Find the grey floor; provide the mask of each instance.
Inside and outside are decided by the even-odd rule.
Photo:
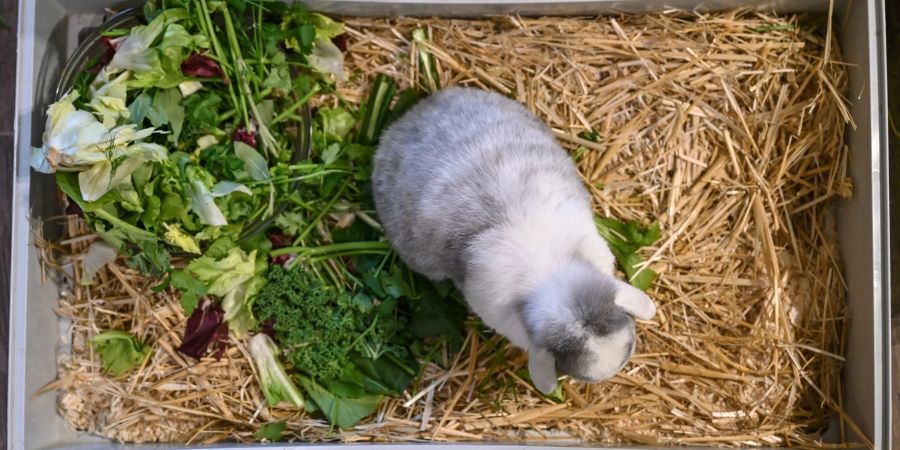
[[[896,128],[891,127],[889,135],[889,174],[892,180],[889,187],[890,207],[892,213],[890,219],[890,233],[893,238],[891,244],[891,289],[893,293],[891,301],[892,319],[892,327],[891,346],[893,379],[892,400],[892,410],[893,422],[892,431],[894,448],[900,448],[900,357],[900,335],[892,331],[900,329],[900,269],[900,150],[900,134]],[[894,123],[900,125],[900,64],[900,58],[896,58],[896,52],[900,47],[900,0],[886,0],[886,31],[888,62],[888,90],[889,96],[888,109]]]
[[[9,249],[11,199],[12,195],[14,142],[13,129],[14,118],[17,0],[0,0],[0,56],[5,62],[0,64],[0,299],[8,299],[10,254]],[[9,314],[8,301],[0,300],[0,449],[6,443],[7,403],[7,377]],[[892,291],[899,294],[892,300],[893,311],[900,311],[900,272],[900,223],[900,214],[895,213],[891,219],[891,233],[895,238],[891,253],[892,264],[895,269],[892,274]],[[888,29],[887,35],[889,51],[900,48],[900,1],[886,0]],[[889,90],[891,94],[890,109],[900,122],[900,58],[889,58],[892,62],[889,72]],[[894,388],[894,438],[895,448],[900,448],[900,414],[899,389]],[[900,211],[900,182],[891,183],[890,193],[894,200],[890,208],[894,211]],[[900,152],[895,152],[896,156],[891,157],[890,169],[900,181]],[[895,336],[892,341],[893,355],[900,355],[900,338]],[[900,148],[900,134],[892,134],[891,139],[891,149]],[[896,357],[893,362],[894,373],[900,375],[900,361]],[[900,325],[900,320],[895,313],[894,323]],[[894,383],[898,384],[900,377],[894,376]]]

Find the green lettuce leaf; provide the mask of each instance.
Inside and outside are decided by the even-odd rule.
[[[318,121],[325,139],[330,141],[343,142],[354,126],[357,120],[351,114],[342,108],[321,108],[316,115],[316,120]]]
[[[265,284],[265,280],[262,274],[266,268],[265,260],[256,261],[256,250],[246,253],[238,247],[232,247],[224,257],[216,259],[206,256],[199,257],[191,261],[185,270],[207,286],[209,294],[222,298],[222,307],[225,312],[225,319],[229,324],[229,328],[238,336],[245,334],[256,325],[251,308],[251,301]]]
[[[148,110],[146,116],[151,122],[153,126],[158,128],[168,124],[172,130],[172,134],[168,137],[170,141],[177,144],[182,130],[185,118],[185,112],[184,108],[180,103],[182,97],[179,90],[175,88],[158,91],[155,96],[152,103],[152,107]]]
[[[126,82],[129,77],[130,73],[126,71],[122,73],[112,80],[108,79],[108,70],[102,70],[91,87],[91,99],[88,105],[99,115],[104,126],[108,129],[115,127],[119,119],[129,119],[130,112],[125,103],[127,95],[127,91]]]
[[[43,146],[32,148],[30,165],[37,171],[44,173],[54,173],[61,164],[65,164],[71,156],[85,146],[94,144],[104,138],[108,130],[94,115],[86,111],[76,110],[74,103],[79,97],[79,91],[73,90],[61,99],[51,105],[48,109],[43,138]]]
[[[140,68],[130,68],[135,72],[128,84],[131,87],[168,89],[177,87],[186,80],[181,70],[181,64],[190,53],[202,49],[210,48],[210,44],[207,38],[201,34],[195,35],[189,34],[184,26],[176,22],[184,18],[184,9],[178,8],[169,8],[151,21],[147,28],[152,30],[146,30],[139,33],[149,35],[150,31],[156,32],[153,43],[158,36],[162,35],[159,44],[136,51],[130,61],[139,61]],[[136,41],[141,44],[147,43],[145,39]]]
[[[345,33],[345,29],[343,23],[337,22],[326,16],[318,13],[310,13],[310,19],[316,30],[316,37],[323,39],[332,39],[335,37]]]
[[[190,317],[194,312],[198,305],[200,297],[207,295],[208,291],[205,285],[187,272],[182,270],[172,272],[169,279],[170,283],[176,288],[181,291],[181,295],[180,302],[186,317]]]
[[[110,149],[104,152],[94,152],[88,156],[86,152],[81,152],[80,156],[85,156],[84,160],[95,155],[104,155],[107,159],[93,161],[92,166],[78,174],[80,190],[85,201],[95,201],[115,187],[123,183],[130,182],[130,174],[147,162],[160,161],[166,157],[166,149],[160,145],[141,142],[129,146]]]
[[[129,111],[129,117],[130,121],[138,126],[141,126],[144,120],[150,113],[153,101],[152,97],[145,92],[143,92],[136,97],[128,107]]]
[[[243,184],[229,181],[222,181],[214,185],[211,192],[214,198],[216,198],[228,195],[237,192],[252,196],[253,192],[248,187]]]
[[[164,237],[165,241],[171,245],[178,247],[190,253],[197,254],[202,254],[198,244],[193,237],[185,233],[178,224],[171,224],[163,223],[163,226],[166,230]]]
[[[317,71],[324,74],[332,74],[339,80],[346,82],[347,78],[343,68],[343,54],[337,46],[329,39],[320,39],[316,40],[315,45],[311,53],[307,58],[310,65]]]
[[[299,408],[303,407],[305,403],[301,392],[287,374],[284,368],[278,359],[279,351],[274,342],[265,334],[261,333],[252,337],[249,342],[249,350],[257,370],[259,384],[265,395],[268,404],[273,406],[285,401]]]
[[[185,169],[186,181],[185,189],[190,199],[191,210],[197,215],[202,223],[207,225],[218,226],[226,225],[228,222],[221,210],[215,202],[215,197],[210,189],[209,183],[212,181],[212,177],[201,168],[194,166],[190,166]]]
[[[109,191],[121,184],[129,182],[131,173],[146,162],[164,160],[167,153],[165,148],[155,144],[140,142],[156,132],[153,128],[139,129],[133,124],[124,125],[109,129],[89,112],[75,109],[74,102],[78,97],[77,91],[73,91],[49,107],[43,147],[32,149],[31,165],[38,171],[50,173],[60,170],[79,172],[80,198],[87,202],[96,201]],[[131,114],[126,110],[121,114]],[[124,107],[124,100],[120,106]]]
[[[275,225],[281,229],[285,233],[289,236],[298,236],[305,227],[306,223],[304,216],[302,214],[292,211],[284,211],[275,217]]]
[[[156,70],[160,67],[159,56],[151,46],[163,32],[167,24],[178,21],[187,17],[187,11],[179,8],[170,8],[157,15],[147,26],[136,26],[131,29],[128,37],[124,40],[107,66],[111,70],[129,70],[139,73],[144,73]]]
[[[114,376],[121,376],[132,368],[141,364],[150,354],[150,347],[140,342],[128,332],[113,330],[101,333],[92,337],[90,341],[100,356],[102,366],[104,371]]]

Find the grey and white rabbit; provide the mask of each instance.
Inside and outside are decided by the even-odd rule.
[[[451,279],[462,292],[469,306],[486,324],[529,353],[529,370],[536,387],[547,394],[556,387],[557,371],[582,381],[597,382],[613,377],[630,358],[635,346],[635,318],[651,319],[657,308],[645,293],[614,277],[614,258],[603,238],[596,231],[588,192],[581,182],[574,164],[543,123],[519,103],[492,92],[466,88],[446,88],[421,101],[384,132],[374,159],[373,190],[377,212],[389,241],[409,267],[433,280]]]

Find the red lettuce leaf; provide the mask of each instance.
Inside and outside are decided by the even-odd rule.
[[[216,342],[220,345],[227,340],[227,326],[224,322],[224,312],[221,307],[208,299],[204,299],[201,304],[188,319],[182,344],[177,350],[198,360],[204,356],[211,343]],[[224,325],[224,340],[219,329]],[[220,349],[216,349],[217,355]]]

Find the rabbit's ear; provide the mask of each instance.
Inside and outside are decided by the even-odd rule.
[[[557,378],[555,360],[554,356],[548,350],[537,348],[533,348],[529,350],[529,373],[536,388],[544,394],[549,394],[556,388],[557,382]]]
[[[636,318],[643,320],[650,320],[656,315],[656,306],[652,300],[642,291],[625,282],[618,281],[615,297],[615,303],[629,314]]]

